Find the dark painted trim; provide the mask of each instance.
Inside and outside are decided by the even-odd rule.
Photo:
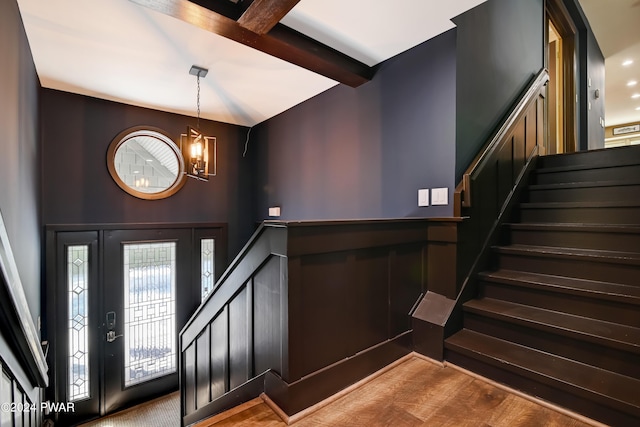
[[[410,316],[417,302],[426,291],[430,281],[448,280],[455,286],[455,263],[445,261],[427,266],[428,252],[440,252],[443,247],[455,255],[457,218],[443,221],[423,220],[272,222],[262,224],[247,245],[218,282],[212,294],[203,304],[181,332],[180,339],[182,387],[182,418],[192,420],[191,415],[210,404],[216,409],[218,399],[229,400],[231,379],[249,381],[254,375],[269,371],[266,381],[266,393],[288,414],[299,412],[369,375],[410,352],[413,345]],[[215,335],[217,345],[210,344]],[[247,362],[253,368],[245,369]]]
[[[365,350],[352,357],[334,364],[292,383],[287,383],[271,370],[265,379],[265,394],[288,415],[291,416],[326,399],[353,384],[372,374],[408,354],[412,352],[412,332],[408,331],[395,338]]]
[[[214,401],[192,413],[182,418],[182,426],[190,425],[219,413],[230,409],[236,406],[240,403],[246,402],[260,396],[264,391],[266,378],[271,374],[271,370],[255,377],[238,387],[232,390]]]
[[[2,215],[0,213],[0,271],[1,275],[0,280],[0,306],[2,310],[2,322],[7,327],[7,334],[15,347],[30,379],[35,386],[46,387],[48,383],[48,378],[47,374],[48,368],[42,348],[38,331],[32,319],[16,263],[12,251]]]

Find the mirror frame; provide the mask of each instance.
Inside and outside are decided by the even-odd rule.
[[[146,200],[155,200],[167,198],[173,195],[184,186],[186,181],[185,166],[184,160],[180,149],[173,141],[166,132],[161,129],[150,126],[136,126],[127,129],[119,133],[111,142],[107,151],[107,167],[112,178],[121,189],[127,193],[135,197]],[[137,136],[147,136],[156,138],[167,145],[174,153],[178,161],[178,174],[173,184],[166,189],[162,191],[154,193],[147,193],[139,191],[128,185],[121,179],[116,170],[114,161],[116,153],[120,146],[130,139]]]

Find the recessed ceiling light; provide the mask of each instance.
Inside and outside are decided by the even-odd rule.
[[[632,95],[631,98],[634,99],[640,98],[640,93],[636,93]]]
[[[627,86],[632,87],[630,86],[635,86],[637,83],[637,81],[633,80],[632,80],[628,82],[627,85]]]
[[[624,66],[630,66],[634,61],[630,59],[626,60],[621,64]]]
[[[639,111],[640,111],[640,107],[638,107],[634,110]]]

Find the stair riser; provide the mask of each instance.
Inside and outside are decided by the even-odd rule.
[[[498,261],[498,267],[504,269],[570,277],[615,283],[636,286],[640,286],[640,268],[636,265],[605,263],[607,262],[598,262],[593,259],[579,258],[562,258],[529,256],[525,256],[510,254],[499,254]]]
[[[464,320],[465,328],[542,351],[564,357],[634,378],[640,379],[640,364],[637,363],[638,355],[617,349],[584,341],[579,338],[572,337],[527,326],[484,316],[480,314],[466,312]]]
[[[636,162],[640,164],[640,146],[630,146],[632,147],[617,148],[602,150],[595,150],[567,155],[565,154],[561,155],[541,156],[538,161],[540,167],[548,168],[555,167],[563,167],[584,165],[615,164]]]
[[[587,249],[593,249],[613,251],[636,252],[640,249],[640,233],[634,234],[599,232],[552,230],[531,230],[513,229],[509,234],[510,243],[526,245]]]
[[[625,186],[590,187],[549,189],[533,189],[529,191],[529,201],[534,203],[555,202],[594,202],[621,201],[636,200],[640,191],[640,185],[623,185]]]
[[[539,289],[500,284],[487,281],[481,281],[480,295],[485,297],[572,314],[640,328],[640,306],[619,302],[553,292]]]
[[[536,184],[544,185],[577,182],[607,181],[620,180],[636,180],[640,174],[640,165],[632,165],[628,166],[621,166],[606,168],[600,168],[576,170],[556,171],[547,171],[541,170],[535,174],[534,179]]]
[[[637,424],[637,415],[624,413],[610,407],[606,403],[606,398],[594,396],[592,401],[561,390],[562,385],[551,379],[544,379],[536,380],[502,368],[509,368],[497,361],[490,361],[480,360],[463,352],[456,348],[446,347],[445,352],[445,359],[449,362],[468,370],[531,395],[536,396],[604,423],[615,426],[631,426]]]
[[[592,207],[584,208],[557,208],[553,207],[545,208],[533,208],[525,207],[520,210],[520,221],[524,223],[576,223],[599,224],[617,224],[640,225],[640,207],[612,207],[596,208]]]

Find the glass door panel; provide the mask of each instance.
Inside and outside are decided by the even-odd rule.
[[[104,232],[104,317],[106,326],[104,360],[104,412],[108,413],[174,391],[178,389],[178,332],[186,322],[194,307],[191,268],[192,238],[190,229],[152,229],[146,230],[110,230]]]
[[[158,243],[125,244],[123,248],[124,254],[123,271],[124,293],[124,360],[124,383],[126,388],[176,371],[176,323],[175,314],[176,292],[176,242],[162,242]]]

